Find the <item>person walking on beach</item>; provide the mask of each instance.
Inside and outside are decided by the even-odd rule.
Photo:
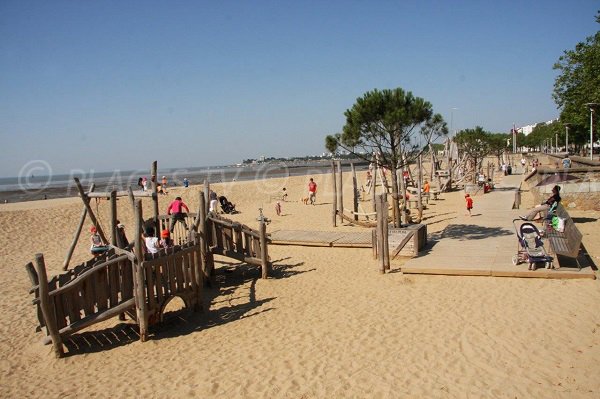
[[[185,203],[183,202],[181,197],[176,197],[169,205],[167,209],[167,214],[171,216],[169,232],[173,233],[176,222],[179,221],[183,223],[185,229],[188,230],[187,224],[185,220],[186,215],[187,214],[183,212],[184,208],[186,212],[189,212],[189,209]]]
[[[471,215],[471,211],[473,207],[473,199],[469,196],[471,195],[467,193],[466,195],[465,193],[465,199],[466,203],[467,213],[470,218]]]
[[[146,177],[143,177],[142,182],[142,189],[143,191],[147,191],[148,186],[148,182]]]
[[[308,194],[310,202],[313,205],[315,205],[317,188],[317,184],[314,182],[313,178],[310,178],[308,186]]]
[[[280,216],[281,216],[281,209],[282,211],[281,202],[279,201],[277,201],[275,205],[275,210],[277,215]]]
[[[167,194],[168,193],[167,188],[167,180],[166,176],[162,176],[161,186],[164,193],[165,194]]]

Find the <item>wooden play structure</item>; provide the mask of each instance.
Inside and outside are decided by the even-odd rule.
[[[161,250],[158,254],[144,253],[141,231],[145,225],[155,223],[161,229],[170,219],[167,215],[156,215],[144,222],[141,199],[134,200],[136,231],[134,242],[124,247],[119,245],[116,224],[116,202],[111,202],[111,232],[110,248],[105,254],[78,265],[48,280],[43,254],[37,254],[34,261],[25,266],[32,285],[30,293],[34,295],[33,303],[36,307],[40,330],[45,331],[44,344],[53,343],[55,355],[60,357],[64,355],[63,343],[69,336],[92,325],[116,316],[123,320],[127,314],[138,324],[141,342],[148,339],[149,327],[162,321],[165,308],[173,298],[179,297],[188,309],[198,311],[202,309],[202,289],[205,284],[212,284],[214,273],[214,255],[221,255],[261,267],[261,278],[267,278],[271,266],[268,254],[268,239],[265,222],[261,223],[258,231],[207,212],[204,194],[200,191],[198,214],[187,214],[189,231],[175,231],[175,247]],[[87,214],[97,226],[98,232],[104,234],[89,204],[89,194],[84,193],[77,181]],[[113,200],[119,195],[132,195],[113,191],[107,196]],[[71,247],[67,259],[72,253]]]
[[[385,194],[391,194],[391,186],[388,182],[388,173],[384,172],[384,168],[378,167],[378,159],[375,155],[371,164],[372,168],[371,180],[368,185],[368,191],[365,192],[364,187],[358,188],[354,164],[350,164],[352,175],[353,194],[352,199],[352,209],[344,208],[343,181],[343,174],[341,161],[331,163],[333,187],[334,194],[332,204],[332,224],[336,228],[338,216],[340,221],[371,228],[376,227],[378,215],[376,198],[378,191],[378,186]],[[401,198],[400,202],[401,212],[408,216],[411,209],[416,209],[416,214],[412,216],[412,221],[419,223],[422,219],[422,212],[430,199],[437,200],[440,192],[434,189],[427,193],[422,192],[422,185],[424,173],[421,157],[419,155],[416,167],[417,179],[413,179],[411,168],[407,166],[398,170],[399,183],[398,185]],[[359,211],[361,196],[365,194],[371,196],[372,212]],[[406,176],[407,180],[414,186],[407,186],[402,176]],[[438,177],[444,174],[437,170]],[[407,217],[404,223],[409,222]]]

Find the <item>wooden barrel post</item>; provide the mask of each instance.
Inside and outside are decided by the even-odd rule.
[[[266,228],[266,224],[262,219],[260,222],[260,228],[259,235],[260,233],[261,259],[261,277],[265,280],[268,276],[269,268],[268,253],[267,238]]]
[[[39,253],[35,255],[37,277],[39,282],[39,296],[41,309],[48,332],[52,340],[55,355],[59,358],[64,355],[64,351],[62,341],[57,324],[54,307],[50,299],[47,274],[43,254]]]
[[[157,186],[158,178],[157,165],[157,161],[153,161],[151,169],[151,188],[152,192],[153,208],[153,219],[156,233],[160,235],[161,228],[160,230],[159,213],[159,206]]]
[[[333,194],[333,198],[332,203],[333,203],[332,212],[332,217],[333,227],[337,227],[337,191],[336,172],[336,168],[335,163],[332,159],[331,163],[332,173]]]
[[[358,222],[358,215],[356,214],[358,211],[358,192],[357,181],[356,172],[355,168],[354,163],[351,163],[352,178],[353,184],[353,204],[354,220]]]
[[[142,342],[147,340],[148,328],[147,309],[146,305],[144,272],[142,265],[144,259],[142,237],[139,232],[143,229],[142,202],[139,198],[135,204],[136,208],[135,221],[136,221],[135,250],[136,260],[133,264],[134,270],[134,291],[136,306],[137,321],[139,326],[140,339]]]
[[[337,161],[337,167],[339,174],[338,188],[339,202],[339,207],[340,217],[344,214],[343,195],[343,171],[341,161]]]

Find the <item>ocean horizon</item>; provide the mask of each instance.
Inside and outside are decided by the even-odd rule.
[[[143,169],[103,171],[103,172],[75,170],[71,173],[65,174],[17,176],[0,178],[0,203],[18,202],[78,196],[78,191],[73,178],[78,178],[86,190],[94,182],[96,191],[102,192],[115,190],[123,191],[131,187],[135,190],[139,189],[137,182],[140,177],[151,178],[149,169]],[[188,178],[190,185],[201,184],[206,180],[210,183],[219,183],[223,182],[257,180],[282,177],[325,173],[331,170],[330,165],[331,159],[323,160],[283,162],[270,162],[242,165],[226,165],[179,168],[163,168],[158,170],[158,181],[165,175],[168,181],[168,187],[175,187],[182,186],[184,178]],[[354,165],[367,165],[366,161],[358,160],[353,160]],[[351,161],[343,160],[343,165],[349,165]]]

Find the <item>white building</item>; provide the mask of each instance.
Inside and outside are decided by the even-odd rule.
[[[517,128],[517,132],[520,133],[522,133],[527,136],[527,135],[531,133],[536,126],[541,123],[535,123],[537,124],[522,126],[524,127]],[[545,124],[550,124],[559,120],[560,119],[556,118],[555,119],[545,122],[541,122]]]

